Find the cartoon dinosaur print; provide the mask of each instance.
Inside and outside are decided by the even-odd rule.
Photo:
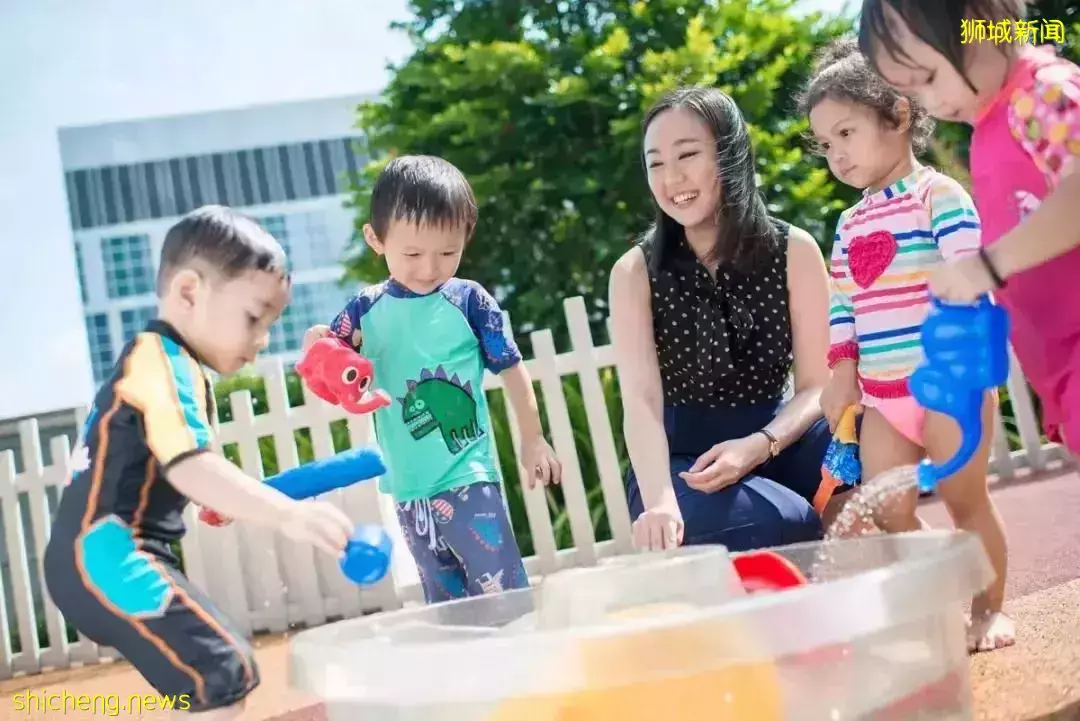
[[[433,372],[423,369],[419,381],[407,381],[408,393],[397,401],[402,405],[402,419],[414,439],[418,440],[438,429],[447,449],[455,455],[485,434],[478,423],[478,412],[470,381],[462,385],[456,374],[449,378],[441,365]]]

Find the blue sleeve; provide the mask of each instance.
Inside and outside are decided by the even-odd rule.
[[[350,300],[345,307],[333,320],[330,324],[331,333],[349,343],[356,352],[362,349],[361,319],[371,309],[382,293],[380,286],[372,286],[364,289]]]
[[[502,312],[494,298],[478,283],[469,280],[466,286],[464,309],[466,317],[479,342],[484,358],[485,366],[493,373],[497,374],[512,367],[522,360],[521,354],[513,338],[507,335]]]

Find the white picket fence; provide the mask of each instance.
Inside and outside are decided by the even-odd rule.
[[[312,626],[373,611],[394,609],[422,599],[415,567],[403,546],[392,503],[369,481],[328,495],[358,523],[382,523],[396,540],[392,571],[380,584],[363,590],[345,580],[334,560],[243,522],[217,529],[198,523],[192,508],[187,512],[188,533],[182,543],[185,570],[193,582],[206,590],[244,633],[281,632],[293,625]],[[574,546],[558,551],[547,497],[542,489],[523,490],[528,523],[535,552],[525,563],[532,580],[563,568],[595,564],[598,559],[632,551],[630,522],[614,437],[601,384],[600,370],[615,365],[611,346],[594,347],[583,300],[577,296],[564,302],[573,349],[557,355],[550,330],[531,333],[535,357],[526,362],[544,397],[552,442],[564,468],[562,486]],[[63,619],[41,584],[41,556],[48,538],[50,515],[67,475],[70,454],[66,437],[52,439],[53,466],[43,466],[36,419],[20,425],[24,471],[16,474],[12,452],[0,454],[0,504],[7,551],[8,584],[0,584],[0,678],[116,658],[114,650],[101,648],[80,635],[75,642],[68,642]],[[219,427],[218,446],[237,443],[243,468],[257,478],[262,475],[258,438],[272,435],[282,470],[298,464],[294,430],[309,428],[316,458],[333,455],[330,423],[346,417],[352,446],[373,442],[369,417],[351,417],[306,393],[304,405],[288,407],[285,368],[280,360],[259,367],[266,381],[269,411],[256,416],[247,390],[232,395],[233,420]],[[997,418],[992,469],[1007,478],[1023,467],[1039,469],[1064,455],[1058,445],[1041,445],[1036,418],[1025,382],[1014,363],[1009,388],[1022,439],[1022,449],[1010,452],[1000,414]],[[597,542],[561,378],[573,374],[578,375],[612,540]],[[50,644],[39,645],[37,629],[44,622]],[[485,390],[500,388],[498,377],[487,375]],[[12,630],[17,632],[22,648],[14,653],[10,643]],[[6,593],[12,596],[15,618],[8,618]],[[509,417],[517,460],[516,425],[511,413]]]

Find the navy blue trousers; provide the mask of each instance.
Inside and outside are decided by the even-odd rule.
[[[733,552],[820,539],[822,533],[820,520],[810,504],[821,480],[821,464],[831,438],[826,421],[820,419],[795,443],[787,447],[775,458],[753,470],[740,481],[716,492],[706,493],[691,488],[678,474],[688,470],[699,456],[717,443],[747,436],[764,427],[774,418],[782,405],[778,402],[733,408],[712,408],[705,406],[669,406],[664,408],[664,424],[669,446],[671,478],[685,524],[684,544],[723,544]],[[644,511],[636,477],[631,467],[627,479],[628,502],[632,519]]]

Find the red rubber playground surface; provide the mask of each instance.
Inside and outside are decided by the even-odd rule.
[[[1019,642],[1016,647],[973,657],[972,674],[977,719],[988,721],[1023,719],[1080,719],[1080,475],[1072,470],[992,484],[993,496],[1004,519],[1010,542],[1009,610],[1019,625]],[[0,719],[99,718],[72,710],[47,712],[16,710],[16,695],[22,692],[66,692],[70,694],[115,694],[124,702],[133,694],[148,694],[152,691],[128,665],[122,662],[0,682]],[[257,638],[257,654],[262,676],[262,686],[252,695],[245,718],[254,721],[322,721],[326,718],[318,701],[287,690],[287,639],[282,637]],[[949,527],[948,517],[940,503],[931,499],[923,505],[922,516],[934,527]],[[121,717],[156,721],[168,718],[164,713],[130,710]]]

